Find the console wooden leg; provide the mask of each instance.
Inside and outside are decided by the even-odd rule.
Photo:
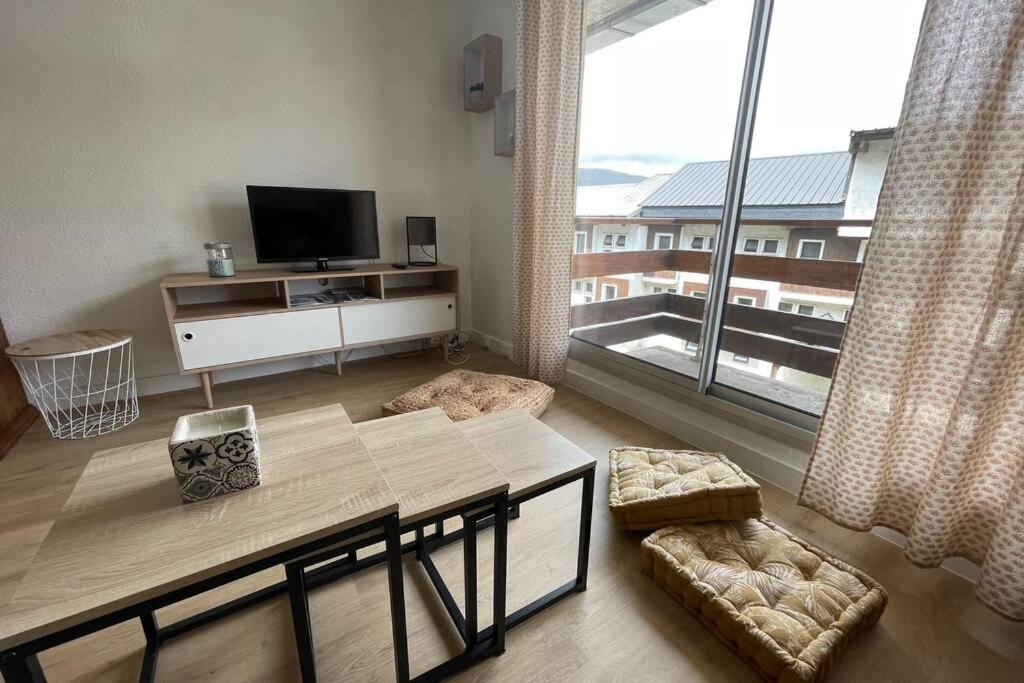
[[[200,372],[200,378],[207,408],[211,410],[214,406],[212,392],[212,373],[208,371]]]
[[[341,351],[336,351],[334,352],[336,371],[336,375],[341,376],[342,375],[343,359],[343,355]]]

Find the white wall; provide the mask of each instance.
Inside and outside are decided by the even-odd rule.
[[[466,113],[469,130],[470,178],[462,194],[462,200],[469,203],[471,214],[471,249],[472,271],[469,281],[474,294],[472,317],[474,329],[493,342],[492,349],[506,354],[509,350],[512,338],[512,254],[513,158],[493,156],[493,110],[483,113]],[[484,32],[501,37],[503,50],[502,91],[515,89],[515,0],[465,0],[462,44],[466,44]]]
[[[892,143],[891,139],[873,140],[867,142],[868,150],[857,153],[852,168],[844,213],[845,219],[873,219],[881,186],[883,180]]]
[[[190,385],[195,378],[178,378],[157,284],[165,273],[204,269],[202,242],[214,239],[232,241],[240,267],[251,266],[254,256],[244,191],[245,183],[376,189],[378,197],[383,261],[405,259],[404,216],[437,215],[442,260],[464,267],[462,321],[472,328],[472,288],[509,302],[510,293],[480,286],[481,280],[506,285],[510,279],[509,225],[488,225],[481,276],[470,274],[470,226],[511,212],[511,161],[469,157],[466,117],[460,102],[461,56],[467,3],[461,0],[407,1],[219,0],[215,2],[145,0],[5,3],[0,33],[0,315],[12,341],[55,332],[94,327],[124,327],[136,333],[139,375],[149,386]],[[506,21],[512,1],[487,3],[489,11]],[[481,319],[487,328],[505,334],[499,314]],[[502,185],[500,192],[474,200],[491,184]],[[253,366],[248,374],[279,370],[282,366]],[[481,135],[489,114],[480,117],[474,140]],[[480,311],[501,308],[485,298]]]

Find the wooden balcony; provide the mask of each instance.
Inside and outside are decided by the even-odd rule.
[[[823,377],[831,377],[845,329],[845,322],[727,303],[721,345],[724,350]],[[571,306],[572,337],[602,346],[611,346],[658,335],[667,335],[689,342],[699,342],[705,303],[703,299],[678,294],[663,293]],[[862,265],[854,262],[813,260],[739,254],[734,257],[733,276],[788,284],[808,288],[821,288],[853,296]],[[708,273],[710,266],[710,253],[680,250],[647,251],[580,254],[572,256],[572,278],[577,279],[627,273],[652,273],[662,271]]]
[[[815,260],[769,256],[736,254],[733,258],[733,277],[744,278],[855,292],[862,264],[856,262]],[[572,255],[571,278],[575,279],[633,273],[646,273],[658,271],[676,271],[707,274],[710,270],[710,252],[679,250],[650,250],[644,251],[576,254]]]

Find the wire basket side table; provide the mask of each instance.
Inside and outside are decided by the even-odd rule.
[[[40,412],[52,436],[59,439],[78,439],[101,435],[117,430],[133,422],[139,414],[135,377],[132,334],[122,330],[100,329],[47,336],[12,345],[5,350],[18,371],[27,396]]]

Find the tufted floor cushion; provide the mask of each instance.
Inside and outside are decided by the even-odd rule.
[[[875,624],[886,607],[887,596],[883,588],[866,574],[828,555],[766,520],[762,519],[667,527],[652,534],[642,542],[642,564],[645,572],[768,680],[787,682],[821,681],[842,651],[859,632]]]
[[[554,389],[538,381],[503,375],[488,374],[466,370],[453,370],[421,385],[382,405],[382,414],[386,416],[406,413],[438,406],[454,421],[466,420],[483,414],[518,407],[538,418],[553,400]]]
[[[681,450],[663,450],[635,447],[621,447],[609,451],[609,508],[618,527],[625,529],[655,529],[669,525],[718,520],[736,520],[761,516],[762,508],[759,485],[741,469],[721,454]]]

